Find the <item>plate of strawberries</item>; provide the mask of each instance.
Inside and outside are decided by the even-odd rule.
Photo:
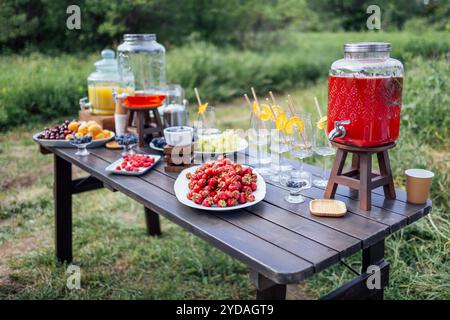
[[[177,198],[180,202],[188,206],[199,209],[217,211],[224,211],[240,209],[256,204],[264,199],[266,191],[266,185],[264,179],[249,166],[234,163],[231,159],[220,156],[216,161],[209,161],[200,166],[191,167],[182,171],[176,180],[174,187]]]
[[[157,162],[162,158],[158,155],[134,154],[126,154],[122,156],[123,157],[110,164],[105,170],[108,172],[116,174],[129,175],[142,175],[155,166]]]

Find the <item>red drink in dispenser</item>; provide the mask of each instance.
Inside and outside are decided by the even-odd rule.
[[[165,95],[159,94],[136,94],[134,95],[127,95],[125,99],[125,104],[130,108],[142,108],[157,107],[161,106],[165,98]]]
[[[355,43],[345,45],[345,59],[338,60],[332,65],[329,76],[328,101],[328,131],[330,140],[344,144],[365,147],[379,146],[395,142],[398,137],[399,133],[403,80],[403,66],[399,61],[389,57],[390,45],[386,43]]]

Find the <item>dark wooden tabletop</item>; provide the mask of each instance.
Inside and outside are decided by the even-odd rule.
[[[368,212],[360,210],[356,194],[346,187],[339,187],[336,198],[345,202],[349,211],[344,218],[315,217],[309,213],[309,200],[322,197],[324,190],[314,187],[301,193],[308,198],[303,204],[289,204],[283,198],[289,192],[278,185],[267,183],[267,193],[264,201],[246,209],[226,212],[210,212],[191,208],[179,203],[174,194],[174,184],[177,174],[165,173],[162,161],[148,173],[139,177],[123,176],[106,173],[105,168],[120,157],[120,151],[114,151],[103,148],[90,149],[91,155],[84,157],[75,156],[76,149],[66,148],[48,148],[51,152],[84,170],[110,187],[123,193],[229,254],[270,279],[281,284],[296,283],[336,263],[341,259],[370,246],[396,231],[417,220],[429,212],[431,208],[431,200],[423,205],[413,205],[406,202],[406,193],[397,189],[397,200],[385,200],[382,189],[375,189],[372,196],[372,210]],[[313,173],[320,173],[320,168],[305,165],[306,169]],[[148,149],[148,153],[155,154],[155,151]]]

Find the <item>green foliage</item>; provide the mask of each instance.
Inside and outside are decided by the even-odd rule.
[[[168,50],[167,57],[168,78],[173,83],[179,83],[185,88],[187,99],[194,100],[193,87],[198,87],[203,98],[213,104],[217,102],[240,96],[253,85],[260,92],[281,91],[304,86],[326,76],[332,61],[341,58],[343,44],[350,41],[392,41],[393,51],[392,56],[406,62],[416,55],[431,58],[445,54],[450,46],[450,39],[446,33],[426,33],[421,36],[408,33],[323,33],[273,32],[260,37],[258,42],[251,49],[239,50],[230,46],[222,47],[204,42],[194,42]],[[0,127],[5,130],[13,126],[35,120],[52,119],[60,116],[73,117],[77,115],[79,99],[87,94],[86,78],[93,70],[93,62],[99,58],[98,54],[87,55],[62,55],[53,57],[35,53],[27,56],[1,56],[0,61]],[[422,77],[417,77],[417,81],[421,81]]]
[[[422,59],[417,59],[412,61],[409,66],[412,70],[407,73],[405,85],[406,91],[404,97],[402,113],[402,128],[410,131],[412,135],[416,136],[418,140],[433,146],[442,145],[450,146],[449,140],[450,134],[450,66],[449,62],[444,60],[432,61],[426,61]]]
[[[212,0],[123,0],[119,1],[101,0],[92,1],[86,0],[76,1],[81,10],[81,30],[68,30],[65,23],[69,16],[65,9],[74,2],[67,0],[50,1],[42,0],[29,1],[23,0],[2,0],[0,4],[0,50],[4,52],[40,51],[49,52],[90,52],[121,43],[123,33],[156,33],[159,40],[169,48],[175,45],[181,45],[193,39],[210,42],[218,46],[229,45],[245,48],[256,44],[261,34],[269,32],[290,30],[307,31],[366,30],[367,7],[374,2],[367,0],[313,0]],[[382,30],[398,31],[411,19],[421,19],[427,30],[449,30],[450,1],[430,0],[426,6],[422,1],[399,0],[401,1],[380,0],[375,3],[381,7]],[[408,29],[417,24],[417,20],[408,25]]]

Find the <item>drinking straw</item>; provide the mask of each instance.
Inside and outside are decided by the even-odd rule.
[[[316,96],[314,97],[315,105],[316,106],[320,119],[322,118],[322,114],[318,100]],[[326,139],[329,145],[329,147],[332,147],[330,140],[328,138],[327,131],[326,133],[326,128],[324,128],[324,132],[326,137]]]
[[[194,90],[198,103],[199,107],[200,106],[202,105],[202,101],[201,101],[198,89],[195,86]],[[205,123],[205,125],[207,125],[207,121],[205,116],[203,112],[201,115],[203,119],[203,120]]]
[[[251,109],[251,112],[254,113],[253,110],[253,105],[249,98],[247,94],[244,94],[244,97],[249,105]],[[262,125],[265,130],[266,128],[266,126],[264,121],[262,121]],[[255,115],[258,119],[259,115],[256,114]],[[259,109],[259,104],[258,107]]]
[[[253,87],[251,87],[251,89],[254,99],[256,102],[259,107],[259,104],[257,96],[255,91]],[[276,119],[275,113],[274,112],[269,102],[268,104],[269,108],[274,119]]]

